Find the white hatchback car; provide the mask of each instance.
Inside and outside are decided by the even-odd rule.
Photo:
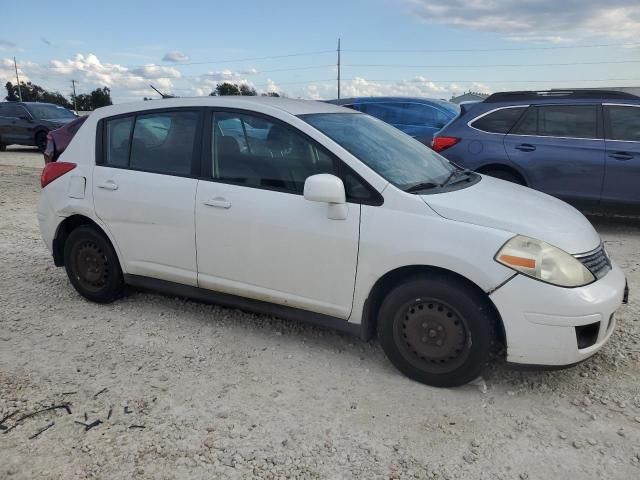
[[[98,302],[111,302],[130,284],[251,310],[305,320],[355,333],[366,339],[376,334],[392,363],[409,377],[434,386],[456,386],[479,376],[497,342],[505,343],[508,361],[521,364],[566,365],[578,362],[597,352],[611,335],[615,324],[613,314],[626,296],[625,274],[610,260],[597,233],[583,215],[565,203],[539,192],[458,168],[411,137],[367,115],[325,103],[254,97],[208,97],[117,105],[99,109],[88,118],[58,162],[48,164],[43,171],[38,216],[42,235],[58,266],[64,265],[73,286],[86,298]]]

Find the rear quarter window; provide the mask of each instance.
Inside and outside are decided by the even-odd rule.
[[[516,123],[527,108],[525,105],[521,107],[509,107],[500,109],[484,115],[474,121],[470,124],[472,127],[485,132],[504,134],[508,133]]]

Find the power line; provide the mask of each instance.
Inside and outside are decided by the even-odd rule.
[[[640,81],[640,78],[633,78],[579,79],[557,79],[553,80],[545,79],[534,79],[522,80],[502,79],[498,80],[494,79],[457,80],[447,79],[426,79],[422,80],[410,79],[365,79],[360,77],[344,78],[343,80],[350,81],[361,79],[365,80],[366,82],[389,83],[396,83],[411,84],[444,82],[459,83],[478,83],[482,82],[487,83],[544,83],[599,82],[628,81]]]
[[[345,67],[363,67],[367,68],[371,67],[396,68],[478,68],[491,68],[514,67],[570,66],[589,65],[621,64],[640,63],[640,60],[623,60],[619,61],[608,61],[586,62],[573,62],[551,63],[531,63],[509,64],[481,64],[465,65],[459,64],[455,65],[439,64],[412,65],[410,64],[344,64]]]
[[[527,47],[513,47],[491,48],[472,48],[450,49],[345,49],[344,52],[363,53],[444,53],[467,52],[486,52],[509,51],[522,51],[545,50],[575,49],[609,47],[623,47],[640,46],[637,41],[632,43],[617,43],[601,44],[579,45],[559,45],[549,46]]]

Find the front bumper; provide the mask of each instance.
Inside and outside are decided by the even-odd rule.
[[[522,364],[551,365],[557,366],[577,363],[596,353],[610,337],[615,327],[614,313],[622,303],[626,285],[625,275],[613,261],[611,271],[599,280],[587,286],[575,288],[563,288],[540,282],[519,274],[489,296],[501,315],[505,330],[507,347],[507,361]],[[583,348],[578,347],[578,329],[591,324],[594,332],[593,341]]]

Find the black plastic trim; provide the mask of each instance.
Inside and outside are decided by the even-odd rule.
[[[152,290],[169,295],[186,297],[205,302],[217,304],[226,307],[236,308],[250,312],[272,315],[287,319],[305,322],[329,329],[341,331],[351,335],[360,336],[361,330],[361,325],[352,323],[340,318],[299,309],[210,290],[148,277],[124,274],[125,283],[133,286]]]
[[[619,99],[638,100],[639,97],[629,93],[611,90],[600,90],[596,89],[582,90],[573,90],[554,89],[545,91],[526,91],[498,92],[491,95],[484,100],[483,103],[494,103],[510,101],[523,101],[560,98],[563,99]]]

